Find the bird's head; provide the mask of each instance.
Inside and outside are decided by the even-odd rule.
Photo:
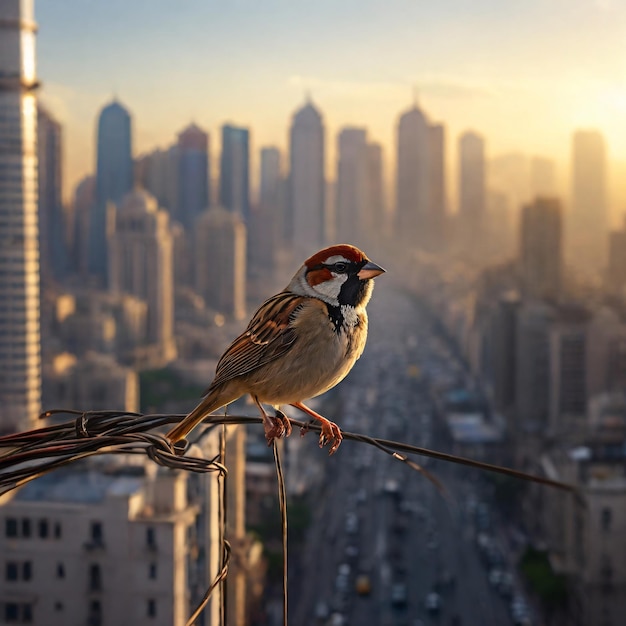
[[[354,246],[346,244],[339,244],[321,250],[306,260],[290,282],[288,289],[301,295],[319,298],[333,306],[340,306],[344,305],[356,307],[365,306],[370,299],[373,286],[372,279],[385,271],[381,267],[369,260],[363,252]]]

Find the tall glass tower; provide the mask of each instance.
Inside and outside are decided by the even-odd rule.
[[[232,126],[227,124],[222,127],[222,144],[220,176],[220,204],[231,212],[238,213],[247,224],[249,218],[250,209],[249,188],[249,129]]]
[[[0,431],[7,432],[27,429],[33,426],[40,410],[41,382],[38,227],[37,157],[36,146],[37,123],[35,38],[37,27],[34,21],[34,0],[4,0],[0,4]]]
[[[107,215],[109,203],[119,204],[123,197],[133,189],[133,170],[131,132],[131,118],[129,113],[118,101],[113,101],[102,109],[98,120],[97,143],[96,188],[95,205],[91,213],[89,223],[89,253],[88,264],[89,272],[106,283],[108,262],[107,257]]]

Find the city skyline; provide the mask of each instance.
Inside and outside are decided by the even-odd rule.
[[[317,5],[314,10],[278,2],[260,7],[245,3],[220,8],[189,1],[183,10],[160,2],[151,3],[149,12],[139,3],[112,2],[102,6],[67,0],[51,6],[40,4],[36,16],[40,26],[42,99],[67,128],[65,197],[94,161],[95,112],[115,94],[134,112],[136,155],[168,143],[179,129],[193,120],[216,138],[221,125],[229,121],[252,129],[251,153],[256,161],[259,146],[276,145],[286,150],[289,118],[308,89],[324,114],[329,138],[346,124],[366,126],[371,139],[382,144],[389,163],[393,162],[393,135],[398,114],[410,104],[412,89],[417,88],[419,104],[431,113],[433,121],[446,123],[448,146],[454,146],[458,134],[471,129],[486,137],[488,156],[516,150],[552,157],[558,162],[560,187],[567,184],[569,137],[578,128],[598,128],[607,138],[609,158],[620,174],[626,159],[623,138],[626,132],[626,89],[620,48],[625,30],[626,8],[613,1],[530,2],[522,10],[488,1],[479,13],[472,4],[456,1],[428,8],[398,1],[386,8],[373,3],[350,3]],[[620,190],[616,202],[624,206],[624,185],[613,171],[614,186]],[[328,141],[328,173],[334,170],[334,142]],[[454,163],[454,150],[447,150],[449,161]]]

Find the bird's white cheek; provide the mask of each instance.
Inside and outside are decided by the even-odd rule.
[[[340,275],[335,277],[331,280],[326,281],[314,286],[315,291],[324,299],[334,301],[338,300],[340,291],[343,284],[348,277],[344,275]]]

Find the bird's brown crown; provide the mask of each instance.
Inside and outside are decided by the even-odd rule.
[[[360,263],[366,260],[366,255],[359,249],[349,244],[339,244],[322,249],[305,261],[305,265],[309,268],[313,268],[322,264],[328,259],[333,256],[341,256],[347,260],[357,263]]]

